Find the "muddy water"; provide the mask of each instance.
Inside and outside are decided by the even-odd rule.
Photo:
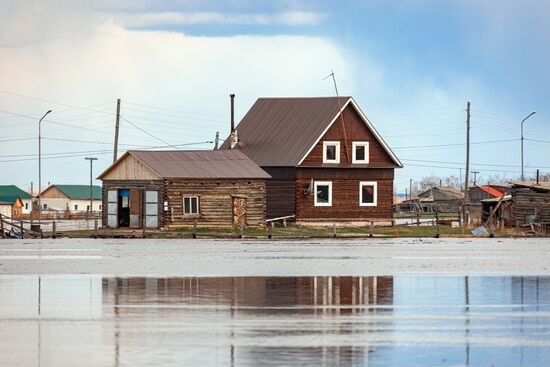
[[[374,277],[248,277],[196,278],[104,278],[97,276],[1,276],[0,281],[0,366],[134,366],[141,365],[184,366],[524,366],[548,366],[550,359],[550,277],[440,277],[418,276]]]

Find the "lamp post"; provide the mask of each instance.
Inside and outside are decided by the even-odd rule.
[[[44,118],[50,113],[53,111],[49,110],[40,118],[39,123],[39,131],[38,135],[39,149],[39,187],[38,185],[39,193],[39,223],[41,223],[41,213],[42,209],[41,200],[41,193],[42,189],[41,182],[41,123]]]
[[[537,112],[533,111],[522,120],[521,125],[521,181],[524,181],[524,148],[523,150],[524,143],[523,126],[525,121]]]
[[[90,205],[88,213],[88,219],[92,219],[93,201],[93,161],[98,159],[99,158],[91,157],[86,157],[85,160],[89,160],[90,162]]]

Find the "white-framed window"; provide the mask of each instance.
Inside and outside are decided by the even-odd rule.
[[[373,181],[361,181],[359,184],[359,206],[377,206],[377,182]]]
[[[368,164],[369,162],[369,142],[354,142],[356,141],[352,142],[352,163],[357,163]]]
[[[328,181],[315,181],[314,186],[315,193],[314,194],[314,206],[332,206],[332,182]]]
[[[187,196],[183,197],[183,211],[184,215],[198,215],[199,213],[199,198],[196,196]]]
[[[340,163],[340,142],[338,141],[324,141],[323,144],[323,163]]]

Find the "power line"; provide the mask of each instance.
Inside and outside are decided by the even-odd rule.
[[[462,165],[465,163],[461,162],[442,161],[432,160],[424,160],[416,159],[402,158],[400,160],[404,161],[421,162],[434,163],[449,164]],[[472,163],[472,165],[477,166],[501,167],[518,167],[518,165],[495,164],[481,163]],[[550,168],[550,166],[541,166],[533,165],[531,166],[535,166],[539,168]]]
[[[159,141],[169,146],[175,147],[176,146],[172,145],[164,140],[160,138],[159,138],[145,130],[139,127],[132,122],[126,118],[124,116],[120,115],[120,118],[124,119],[125,121],[129,123],[135,128],[150,136]]]
[[[225,117],[225,115],[217,114],[211,114],[194,112],[171,109],[163,107],[158,107],[154,106],[135,103],[125,101],[125,104],[127,104],[136,106],[149,108],[167,111],[169,112],[173,112],[185,114],[199,115],[208,116]]]
[[[406,149],[427,148],[449,147],[454,146],[464,146],[467,144],[465,143],[456,143],[452,144],[448,144],[430,145],[405,146],[401,147],[394,147],[391,149]],[[494,143],[498,143],[514,141],[518,141],[521,139],[501,139],[503,140],[499,140],[483,141],[470,143],[470,145],[489,144]]]

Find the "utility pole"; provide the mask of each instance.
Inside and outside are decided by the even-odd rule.
[[[473,184],[475,188],[476,184],[477,174],[481,173],[478,171],[471,171],[471,173],[474,175]]]
[[[409,185],[409,199],[412,199],[412,180],[413,182],[412,178],[410,178]]]
[[[115,128],[114,147],[113,163],[117,160],[118,148],[119,129],[120,115],[120,110],[121,98],[117,99],[116,122]]]
[[[48,110],[42,117],[39,121],[39,130],[38,134],[39,146],[39,184],[38,182],[39,188],[38,186],[39,192],[38,194],[39,198],[39,223],[41,223],[41,213],[42,209],[41,202],[41,154],[41,123],[44,118],[50,113],[52,112],[52,110]]]
[[[88,213],[89,219],[91,219],[91,215],[93,208],[93,161],[98,159],[99,158],[91,157],[86,157],[85,159],[90,161],[90,207]]]
[[[524,141],[523,128],[524,122],[537,112],[533,111],[521,121],[521,181],[524,181],[524,149],[523,151]]]
[[[467,127],[466,134],[466,156],[465,179],[463,208],[463,223],[467,223],[467,216],[466,206],[469,199],[468,188],[469,190],[469,174],[470,152],[470,103],[468,100],[467,105],[467,116],[466,123]]]

